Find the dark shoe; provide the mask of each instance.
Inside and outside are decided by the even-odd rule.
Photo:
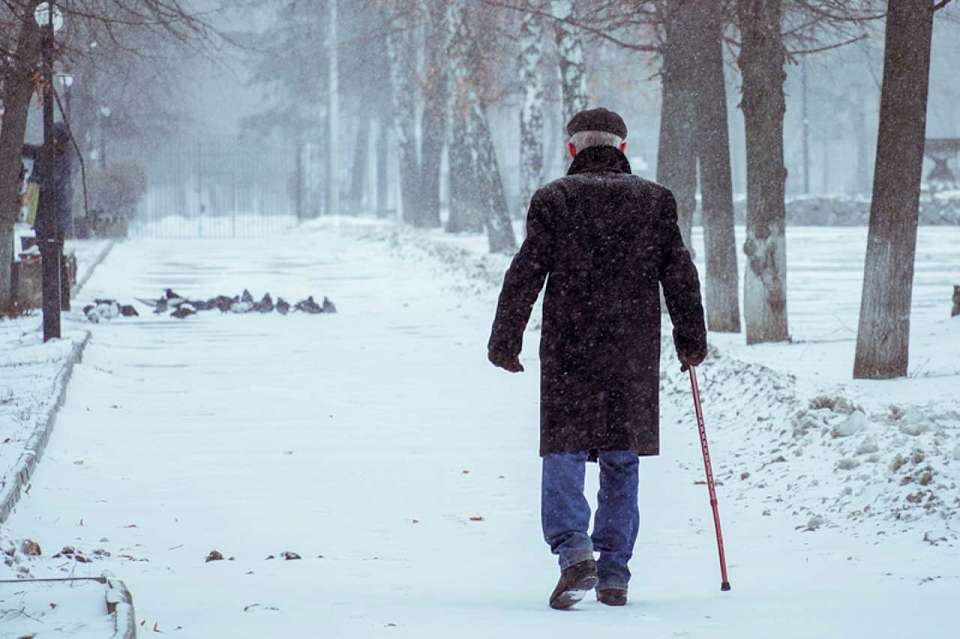
[[[550,607],[559,610],[570,608],[582,599],[588,591],[593,589],[598,582],[596,562],[592,559],[588,559],[575,564],[562,571],[559,581],[549,600]]]
[[[625,590],[614,588],[597,590],[597,600],[603,604],[610,606],[624,606],[627,601],[627,591]]]

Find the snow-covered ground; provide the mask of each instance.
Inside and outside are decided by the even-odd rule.
[[[715,459],[733,591],[721,594],[709,511],[687,382],[665,348],[662,456],[641,463],[641,526],[629,606],[616,611],[587,600],[572,613],[556,613],[545,606],[558,572],[539,531],[538,382],[534,329],[527,337],[524,374],[510,376],[486,364],[485,347],[504,258],[484,256],[483,240],[398,230],[379,223],[327,220],[306,225],[300,233],[259,240],[134,241],[119,245],[87,285],[84,296],[151,297],[168,285],[184,295],[269,291],[290,298],[326,294],[339,306],[337,315],[204,315],[183,320],[151,316],[97,325],[30,493],[9,523],[10,532],[52,549],[71,544],[96,560],[66,567],[37,561],[32,572],[95,574],[107,567],[130,585],[143,627],[193,637],[289,634],[324,637],[569,637],[624,632],[653,637],[956,637],[953,607],[960,593],[960,556],[954,536],[959,461],[952,456],[957,433],[956,339],[934,344],[934,337],[958,332],[934,306],[941,296],[948,317],[949,290],[938,292],[958,273],[958,229],[921,230],[914,329],[914,377],[896,382],[847,384],[853,334],[833,331],[854,326],[859,295],[857,229],[803,229],[791,235],[790,307],[795,344],[748,349],[735,337],[714,337],[714,355],[702,369],[706,418]],[[205,562],[212,549],[227,559]]]
[[[23,453],[24,445],[34,432],[40,420],[46,420],[52,404],[56,401],[58,377],[75,344],[87,336],[84,327],[65,326],[64,339],[43,343],[40,314],[35,311],[21,317],[0,320],[0,492],[10,480],[7,474]],[[85,279],[110,244],[104,240],[69,241],[67,248],[76,254],[78,263],[78,281]]]

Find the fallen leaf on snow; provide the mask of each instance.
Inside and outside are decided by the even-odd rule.
[[[477,522],[484,521],[484,517],[477,515],[473,515],[475,516],[470,516],[469,519],[470,521]]]

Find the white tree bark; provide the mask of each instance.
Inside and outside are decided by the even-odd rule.
[[[453,36],[450,52],[450,61],[454,83],[455,100],[454,109],[454,139],[451,147],[459,147],[457,154],[450,157],[457,160],[457,165],[451,165],[451,172],[458,172],[458,206],[465,206],[473,210],[471,214],[481,220],[487,231],[490,253],[511,253],[517,248],[508,210],[502,180],[485,109],[478,86],[481,76],[482,51],[470,23],[465,0],[456,2],[452,14]],[[451,200],[451,210],[456,205]]]
[[[544,133],[543,100],[544,82],[542,72],[543,44],[543,29],[540,17],[532,13],[524,13],[520,24],[520,77],[523,91],[520,115],[520,215],[524,214],[533,194],[542,182],[543,166],[543,139]],[[532,0],[532,4],[536,9],[541,6],[540,2]]]
[[[326,165],[326,171],[327,177],[325,214],[330,215],[339,215],[339,177],[337,156],[340,151],[338,140],[339,115],[338,94],[338,59],[337,24],[338,20],[337,7],[338,0],[328,0],[328,22],[327,45],[328,67],[327,98]]]
[[[577,28],[565,22],[557,21],[555,25],[555,35],[559,57],[559,64],[561,79],[564,126],[578,112],[586,108],[587,102],[586,75],[582,42]],[[574,9],[572,0],[551,0],[551,14],[561,20],[571,20],[574,16]]]
[[[401,12],[396,25],[388,34],[386,40],[387,57],[390,65],[391,92],[396,143],[399,160],[399,167],[401,194],[401,215],[404,220],[414,222],[416,217],[419,198],[420,166],[416,130],[417,108],[417,68],[410,14]]]

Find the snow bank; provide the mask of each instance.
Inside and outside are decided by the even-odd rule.
[[[835,383],[817,388],[807,380],[758,362],[748,362],[711,346],[711,355],[701,368],[701,383],[708,429],[714,443],[717,476],[734,499],[763,503],[764,511],[784,510],[794,517],[799,531],[813,531],[823,526],[881,535],[901,532],[913,535],[939,530],[931,538],[956,540],[960,531],[960,492],[960,410],[895,402],[883,408],[865,407],[857,397],[859,389],[849,390]],[[320,227],[336,224],[340,232],[362,239],[385,242],[394,253],[410,260],[433,262],[440,273],[458,272],[457,287],[462,293],[490,297],[498,288],[511,256],[488,254],[483,236],[452,236],[440,230],[424,231],[393,224],[353,223],[350,219],[317,222]],[[688,377],[678,372],[668,327],[664,327],[661,397],[689,409],[690,393]],[[535,309],[530,330],[538,328],[539,311]]]

